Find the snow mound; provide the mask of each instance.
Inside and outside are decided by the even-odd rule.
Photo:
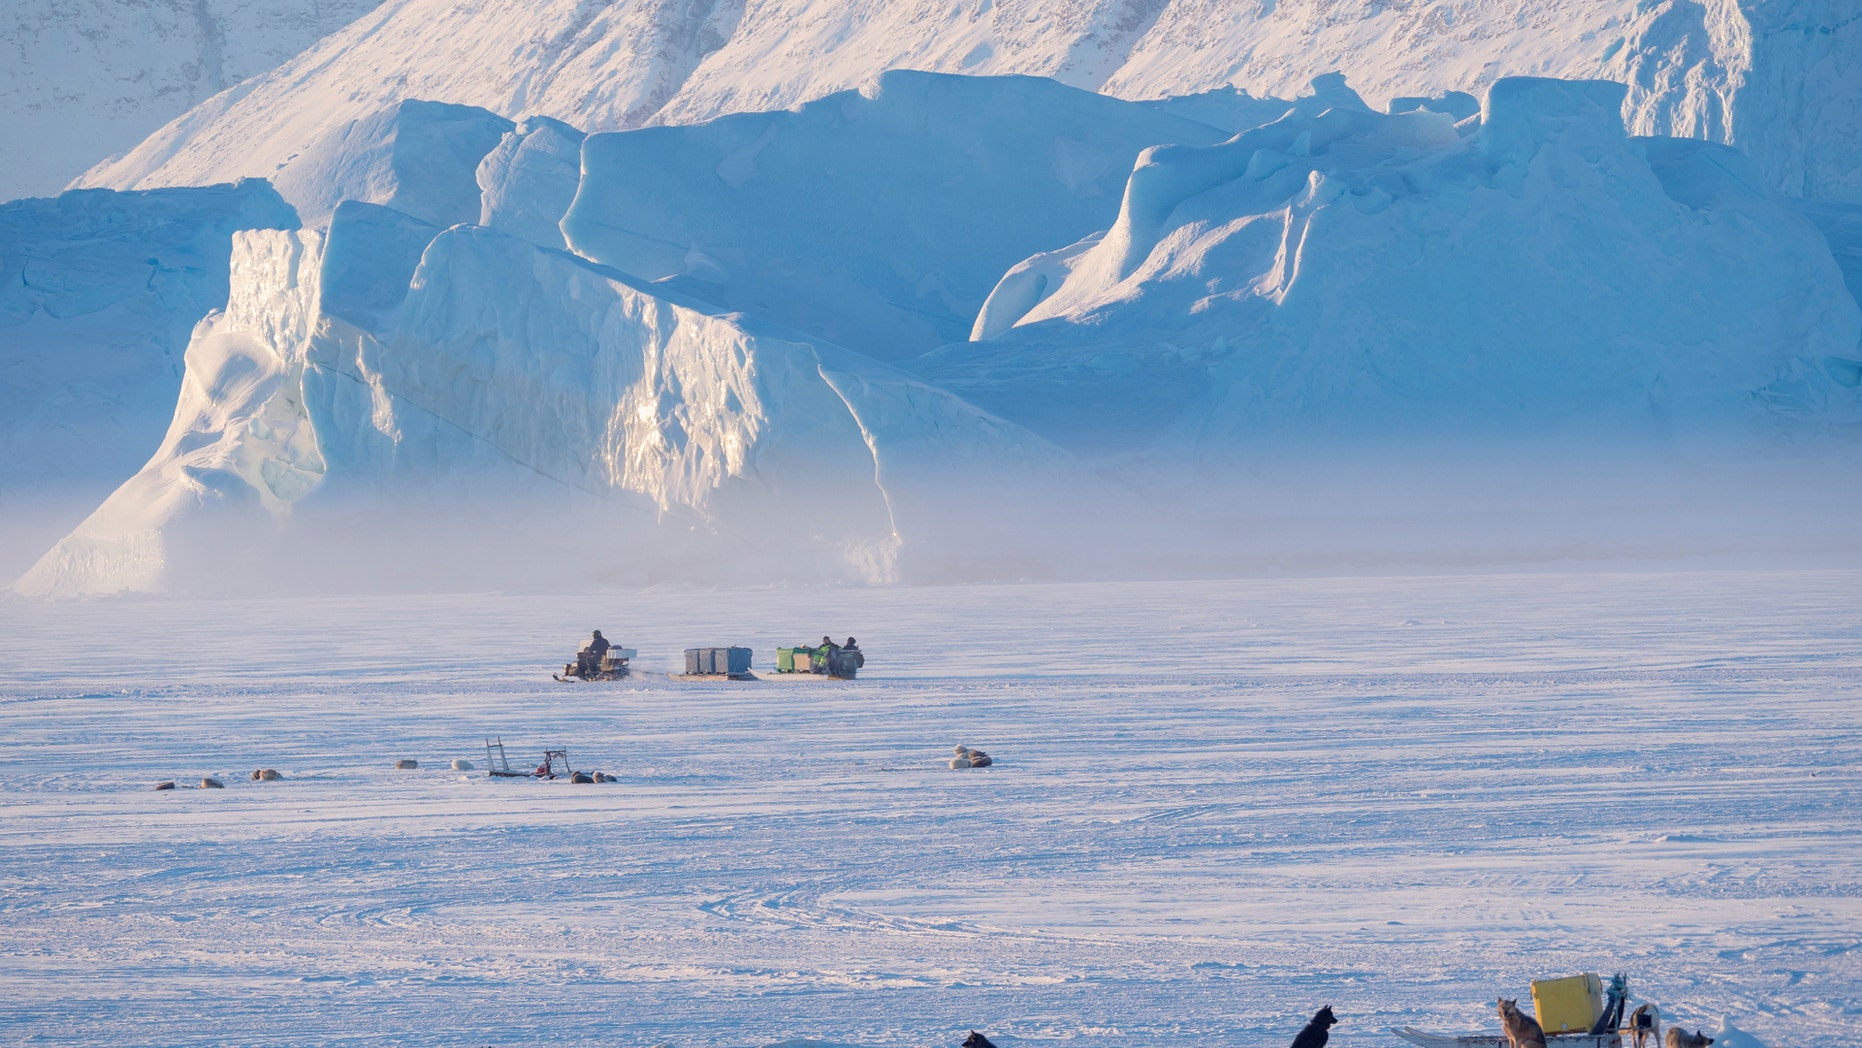
[[[1287,101],[1272,97],[1255,97],[1246,90],[1229,86],[1222,86],[1199,92],[1142,101],[1142,105],[1214,127],[1231,134],[1271,122],[1284,115],[1291,106]]]
[[[666,281],[721,308],[755,314],[880,359],[899,360],[964,336],[1002,269],[1049,242],[1074,239],[1111,221],[1131,162],[1143,148],[1162,142],[1214,143],[1223,133],[1159,108],[1128,103],[1033,77],[979,78],[895,71],[859,91],[833,95],[793,111],[734,116],[695,126],[591,135],[584,148],[582,185],[561,227],[575,252],[644,279]]]
[[[1618,113],[1622,87],[1608,83],[1513,79],[1492,86],[1476,130],[1435,111],[1377,114],[1341,95],[1302,98],[1285,118],[1216,146],[1147,149],[1132,172],[1118,219],[1106,230],[1012,267],[979,315],[975,341],[943,348],[914,364],[930,380],[1078,451],[1187,440],[1206,451],[1235,451],[1272,436],[1434,438],[1456,433],[1729,434],[1850,424],[1858,418],[1856,342],[1862,321],[1822,238],[1732,150],[1702,143],[1627,138]]]
[[[199,317],[226,304],[232,232],[247,228],[295,228],[293,210],[262,180],[230,185],[124,193],[90,190],[0,204],[0,373],[0,493],[15,500],[30,486],[55,483],[94,489],[93,503],[136,467],[159,438],[180,386],[180,356]]]
[[[388,206],[438,227],[478,221],[482,210],[476,169],[513,127],[511,122],[477,107],[409,99],[330,130],[308,143],[271,176],[280,193],[296,206],[306,225],[321,227],[342,200],[355,200]]]
[[[468,507],[471,529],[487,530],[501,500],[544,506],[539,532],[554,533],[577,569],[639,580],[660,569],[715,582],[750,563],[778,577],[898,579],[915,544],[966,540],[990,525],[980,517],[967,525],[937,497],[941,485],[1065,470],[1065,458],[1048,445],[939,391],[846,351],[665,295],[617,272],[486,229],[455,227],[425,242],[412,278],[397,275],[429,229],[379,206],[343,204],[328,233],[248,232],[235,237],[234,292],[226,310],[203,321],[188,349],[185,385],[166,440],[149,463],[15,585],[24,594],[50,596],[277,585],[293,570],[313,577],[329,560],[358,566],[366,521],[407,520],[410,505]],[[435,539],[425,524],[391,543],[399,569]],[[455,546],[433,568],[452,584],[480,576]],[[368,290],[392,279],[407,287],[398,305]],[[524,564],[532,578],[549,556],[535,551]]]
[[[1714,1036],[1714,1043],[1722,1048],[1767,1048],[1758,1038],[1734,1026],[1730,1020],[1722,1019],[1720,1031]]]

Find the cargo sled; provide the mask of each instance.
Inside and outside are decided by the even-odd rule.
[[[552,675],[557,682],[581,681],[587,682],[620,680],[631,675],[630,660],[637,655],[636,649],[611,647],[595,666],[585,666],[582,660],[565,664],[561,673]]]
[[[1492,1033],[1468,1035],[1443,1035],[1424,1032],[1411,1027],[1401,1027],[1390,1030],[1394,1035],[1421,1048],[1511,1048],[1511,1043],[1504,1033]],[[1622,1048],[1625,1042],[1622,1032],[1612,1031],[1598,1034],[1584,1033],[1554,1034],[1546,1033],[1546,1048]]]
[[[554,779],[560,777],[568,777],[574,774],[569,764],[567,748],[545,749],[542,762],[533,769],[521,766],[514,768],[509,761],[501,737],[486,737],[485,742],[489,776],[496,778],[531,778]]]
[[[749,647],[707,647],[684,649],[684,673],[672,676],[678,680],[696,680],[717,679],[741,681],[752,681],[758,679],[751,671],[752,651]]]
[[[1634,1029],[1626,1023],[1627,983],[1624,975],[1615,975],[1607,985],[1595,974],[1588,973],[1572,977],[1532,981],[1531,993],[1536,1019],[1545,1033],[1546,1048],[1622,1048],[1627,1043],[1633,1043]],[[1461,1035],[1432,1034],[1409,1027],[1392,1028],[1393,1035],[1420,1048],[1511,1048],[1510,1039],[1502,1032]],[[1660,1045],[1660,1030],[1650,1027],[1646,1043],[1651,1046]],[[1632,1015],[1627,1023],[1636,1021]]]

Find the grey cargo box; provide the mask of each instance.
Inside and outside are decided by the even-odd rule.
[[[745,647],[706,647],[685,650],[687,675],[740,675],[750,673],[752,649]]]
[[[749,673],[751,668],[752,649],[745,647],[731,647],[717,650],[716,654],[720,659],[715,672],[737,675]]]

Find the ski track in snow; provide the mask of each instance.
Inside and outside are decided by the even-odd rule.
[[[1713,1031],[1723,1015],[1776,1046],[1862,1044],[1862,760],[1862,572],[1524,576],[863,590],[654,591],[604,596],[0,604],[0,1041],[24,1044],[764,1044],[803,1036],[856,1045],[954,1045],[974,1025],[1004,1044],[1283,1045],[1321,1003],[1338,1008],[1338,1045],[1398,1045],[1387,1028],[1492,1029],[1491,1001],[1545,975],[1621,971],[1672,1020]],[[767,670],[774,648],[826,630],[860,636],[869,674],[856,683],[679,683],[662,676],[687,645],[747,642]],[[617,785],[501,780],[443,769],[456,756],[482,764],[484,733],[500,733],[517,762],[564,743],[577,767],[616,773]],[[612,685],[557,685],[547,678],[591,625],[641,652],[649,677]],[[942,762],[958,741],[990,750],[996,768],[953,773]],[[224,792],[189,789],[202,774],[229,775]],[[280,768],[283,782],[248,782],[256,767]]]

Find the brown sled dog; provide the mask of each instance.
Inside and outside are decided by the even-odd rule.
[[[1666,1048],[1706,1048],[1714,1042],[1714,1038],[1705,1036],[1698,1030],[1691,1033],[1678,1027],[1670,1027],[1667,1032],[1666,1039]]]
[[[1517,1007],[1517,999],[1500,998],[1498,1002],[1498,1012],[1506,1035],[1512,1048],[1546,1048],[1545,1036],[1542,1027],[1535,1019],[1521,1012]]]

